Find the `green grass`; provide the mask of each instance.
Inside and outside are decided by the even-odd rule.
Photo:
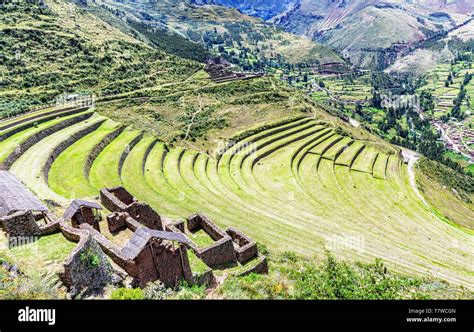
[[[193,273],[197,273],[201,274],[207,271],[209,268],[203,261],[196,256],[192,250],[188,250],[187,252],[191,270]]]
[[[104,123],[96,130],[76,142],[62,153],[53,163],[49,173],[49,186],[58,194],[66,198],[73,198],[94,196],[98,195],[98,191],[90,183],[88,178],[86,178],[85,169],[86,162],[94,147],[102,141],[107,135],[112,133],[119,128],[118,124],[110,120]],[[66,171],[68,174],[67,178],[64,176]]]
[[[192,241],[194,241],[199,247],[204,248],[214,244],[215,242],[203,229],[199,229],[199,230],[192,232],[188,233],[188,235]]]
[[[122,156],[126,149],[130,149],[130,143],[140,134],[136,131],[125,129],[119,136],[108,145],[104,149],[97,157],[90,170],[89,177],[90,183],[95,189],[110,188],[121,185],[121,181],[118,170],[119,170],[119,163]]]
[[[335,259],[329,252],[323,262],[319,264],[310,259],[300,257],[291,252],[285,252],[274,256],[271,260],[271,269],[269,275],[252,274],[242,277],[229,277],[217,290],[217,294],[226,299],[311,299],[315,300],[340,299],[435,299],[457,298],[468,299],[473,298],[473,293],[460,288],[450,286],[437,280],[411,277],[396,273],[385,266],[383,261],[377,260],[368,264],[362,263],[351,263]]]
[[[45,138],[24,153],[11,167],[11,172],[20,179],[42,199],[48,199],[59,202],[66,202],[66,198],[56,193],[49,187],[43,172],[49,156],[54,150],[59,145],[68,138],[82,130],[100,121],[105,119],[100,116],[94,116],[94,117],[57,132]],[[66,178],[68,167],[62,171],[62,177]],[[70,181],[76,181],[71,178]]]
[[[91,178],[107,177],[112,180],[110,184],[122,184],[137,198],[149,204],[166,217],[183,218],[197,212],[203,212],[221,227],[234,226],[277,253],[289,248],[302,255],[322,259],[326,247],[339,238],[356,238],[363,242],[362,248],[337,247],[335,254],[350,261],[358,260],[368,263],[381,256],[392,270],[421,276],[433,274],[432,265],[438,266],[436,274],[453,283],[467,286],[471,285],[472,272],[467,267],[472,258],[470,235],[442,220],[420,201],[410,184],[407,168],[396,155],[389,155],[377,146],[336,134],[332,128],[312,120],[297,121],[250,131],[238,137],[235,144],[224,153],[219,161],[198,151],[176,147],[166,147],[152,136],[146,136],[131,149],[123,165],[121,179],[118,174],[118,160],[126,146],[138,133],[126,131],[101,152],[91,170]],[[71,154],[68,160],[72,165],[84,163],[81,155]],[[334,161],[337,152],[353,139],[353,144]],[[201,245],[209,244],[210,237],[194,236]],[[363,145],[365,149],[356,157],[352,170],[348,167]],[[108,156],[112,157],[110,172],[107,163]],[[317,152],[327,154],[328,158],[321,159]],[[21,174],[21,179],[28,179],[27,174]],[[58,135],[53,142],[58,142],[62,135]],[[39,187],[33,183],[32,189]],[[339,144],[331,145],[340,139]]]
[[[352,166],[352,169],[363,172],[372,173],[373,165],[377,156],[379,153],[375,148],[368,146],[366,146],[366,147],[358,156]]]
[[[21,271],[24,271],[28,274],[33,274],[37,273],[44,274],[61,271],[62,265],[69,256],[70,253],[77,244],[69,241],[60,233],[40,237],[37,241],[24,245],[8,249],[5,253],[0,249],[0,257],[7,257],[14,263],[18,265]],[[0,240],[3,245],[7,244],[7,240],[2,231]]]
[[[2,162],[22,143],[35,134],[40,132],[52,126],[61,122],[90,112],[91,111],[85,111],[85,112],[63,117],[58,116],[58,118],[50,121],[35,125],[28,129],[20,132],[9,137],[0,143],[0,162]],[[6,123],[3,121],[2,125]]]

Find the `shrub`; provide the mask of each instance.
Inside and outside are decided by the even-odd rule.
[[[0,299],[7,300],[30,300],[53,299],[64,299],[65,295],[59,289],[59,281],[55,273],[44,275],[37,273],[33,273],[27,276],[19,276],[15,278],[10,278],[6,273],[0,272]]]
[[[144,296],[144,292],[139,288],[132,288],[134,289],[126,288],[118,288],[112,292],[111,297],[112,300],[141,300],[145,298]]]
[[[421,284],[421,280],[412,278],[408,278],[388,273],[381,260],[376,260],[375,264],[366,265],[362,264],[353,267],[344,262],[339,262],[328,252],[326,259],[320,269],[310,264],[306,265],[301,271],[297,271],[292,274],[295,281],[295,292],[294,297],[300,299],[397,299],[405,297],[410,289]],[[421,293],[417,297],[425,297]]]
[[[90,269],[94,269],[98,267],[100,263],[100,259],[99,255],[92,250],[90,249],[86,249],[85,251],[80,254],[80,260],[85,263]]]
[[[255,274],[253,273],[246,276],[240,277],[229,278],[219,290],[218,292],[228,299],[250,299],[254,300],[259,299],[285,299],[289,298],[289,288],[286,281],[280,280],[265,275]]]
[[[184,282],[182,283],[181,283],[176,292],[172,297],[174,299],[191,300],[195,300],[204,299],[206,296],[206,290],[205,286],[191,285],[185,282]]]

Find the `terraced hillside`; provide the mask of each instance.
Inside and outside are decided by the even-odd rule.
[[[178,34],[190,40],[236,60],[240,58],[243,67],[250,68],[266,60],[275,60],[279,58],[283,58],[290,63],[296,63],[309,61],[330,62],[343,62],[339,55],[330,49],[306,37],[298,36],[288,33],[258,18],[246,15],[237,10],[215,5],[211,2],[198,2],[179,0],[146,1],[114,0],[97,0],[98,4],[120,17],[126,18],[133,22],[144,22],[147,26]],[[247,61],[241,60],[247,57]]]
[[[460,91],[460,87],[464,79],[466,74],[474,74],[474,69],[472,69],[472,62],[468,61],[461,61],[455,65],[447,64],[438,64],[435,69],[428,74],[426,79],[428,83],[421,89],[431,92],[435,98],[436,102],[435,108],[433,114],[435,118],[439,118],[450,111],[454,106],[454,102]],[[461,109],[464,111],[470,110],[469,105],[474,88],[472,83],[470,83],[466,86],[467,92],[467,98],[463,101]],[[448,80],[449,84],[446,83]]]
[[[123,185],[135,196],[151,205],[164,215],[172,218],[185,217],[197,211],[205,212],[220,226],[235,226],[275,251],[292,250],[304,255],[322,257],[326,248],[347,259],[371,262],[377,257],[383,258],[392,269],[406,273],[437,277],[472,289],[474,278],[473,233],[442,221],[420,200],[410,183],[409,169],[398,156],[398,151],[388,146],[355,140],[344,135],[331,124],[303,116],[291,117],[240,133],[224,148],[214,156],[179,147],[169,147],[152,136],[127,128],[91,111],[77,110],[72,114],[60,114],[52,120],[45,114],[32,113],[34,120],[30,121],[20,118],[0,123],[0,127],[10,126],[0,133],[6,137],[0,143],[0,151],[13,151],[10,160],[6,152],[0,161],[42,198],[50,203],[63,204],[72,198],[94,198],[102,187]]]
[[[11,116],[27,111],[35,107],[52,104],[58,95],[84,93],[100,96],[117,94],[184,80],[203,67],[201,64],[173,56],[153,48],[133,35],[130,27],[113,15],[91,3],[86,8],[73,1],[65,1],[46,0],[44,1],[8,1],[0,6],[0,32],[2,43],[2,51],[0,65],[0,117]]]

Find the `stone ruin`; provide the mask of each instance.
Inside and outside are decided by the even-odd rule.
[[[212,244],[204,248],[199,247],[194,241],[190,240],[189,241],[188,245],[203,262],[210,267],[214,267],[227,264],[234,264],[236,261],[236,256],[231,238],[228,234],[224,232],[205,216],[201,214],[196,214],[188,218],[187,223],[187,231],[192,232],[201,229],[211,237],[215,242]],[[174,227],[169,227],[170,231],[180,232],[184,234],[183,226]]]
[[[19,237],[39,237],[39,236],[51,234],[59,230],[59,225],[52,214],[45,215],[41,214],[36,214],[32,211],[19,211],[4,217],[0,219],[1,225],[10,238]],[[44,224],[40,226],[40,221],[44,220]]]
[[[229,62],[222,58],[216,58],[214,59],[209,59],[206,65],[205,70],[209,75],[211,80],[215,83],[222,83],[240,80],[245,80],[257,78],[264,76],[264,73],[252,73],[236,72],[232,70],[232,66]]]
[[[227,235],[232,239],[234,248],[236,255],[238,261],[243,264],[245,263],[254,257],[258,255],[257,245],[254,241],[244,234],[238,230],[230,226],[226,231]]]
[[[199,213],[189,217],[186,222],[180,221],[168,224],[166,227],[170,232],[180,232],[186,235],[186,229],[191,232],[201,229],[216,242],[203,248],[199,247],[195,242],[190,239],[187,245],[196,255],[199,258],[210,267],[218,267],[224,265],[234,265],[238,262],[244,264],[255,258],[258,259],[258,264],[250,270],[245,271],[240,275],[244,275],[252,272],[259,273],[268,273],[268,267],[266,257],[259,254],[257,244],[247,236],[233,227],[229,227],[225,232],[204,215]]]
[[[64,264],[64,272],[59,276],[63,282],[71,291],[71,293],[76,294],[89,289],[93,290],[98,289],[112,282],[114,274],[114,271],[106,256],[94,238],[89,234],[84,232],[78,244]]]
[[[157,230],[162,230],[163,228],[161,216],[148,205],[137,200],[126,190],[122,187],[118,187],[114,188],[105,188],[100,191],[100,198],[102,205],[110,211],[115,212],[126,212],[133,218],[149,228]]]
[[[85,223],[88,224],[98,231],[100,232],[100,224],[99,226],[100,216],[95,211],[103,209],[99,204],[82,200],[74,200],[69,207],[65,212],[63,216],[63,220],[71,220],[72,227],[79,228],[80,225]]]
[[[87,224],[81,225],[81,229],[87,230],[98,243],[104,252],[119,266],[130,276],[134,279],[134,284],[143,287],[149,282],[159,280],[168,286],[176,286],[182,279],[193,284],[192,274],[188,259],[185,243],[188,242],[186,238],[180,234],[170,233],[161,231],[153,230],[143,225],[134,219],[126,212],[118,212],[108,215],[107,220],[109,229],[112,233],[127,228],[133,231],[133,235],[125,245],[121,247],[109,240],[102,234]]]
[[[39,236],[61,232],[66,239],[78,243],[64,264],[64,271],[59,277],[70,290],[73,295],[100,288],[117,279],[119,272],[113,268],[108,258],[132,278],[132,285],[145,287],[147,283],[159,280],[167,286],[175,287],[182,281],[192,284],[212,285],[215,281],[211,268],[226,265],[244,264],[253,259],[257,259],[257,264],[239,274],[258,273],[268,273],[267,259],[259,254],[256,243],[237,229],[230,227],[224,232],[203,214],[199,213],[189,217],[186,221],[171,222],[164,219],[148,205],[137,200],[123,187],[101,189],[100,194],[101,204],[111,212],[106,218],[108,231],[113,235],[127,228],[132,234],[128,241],[121,246],[113,242],[101,232],[100,219],[97,211],[102,209],[100,204],[75,199],[65,212],[62,218],[58,219],[30,196],[39,212],[26,209],[22,211],[12,210],[0,217],[0,222],[9,237]],[[205,247],[198,246],[187,234],[201,229],[215,242]],[[210,268],[199,274],[192,271],[188,256],[189,249]]]

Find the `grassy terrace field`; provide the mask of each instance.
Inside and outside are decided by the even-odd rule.
[[[221,227],[235,226],[272,250],[279,252],[290,250],[309,257],[323,258],[325,249],[329,249],[339,257],[355,261],[373,262],[376,257],[382,258],[392,270],[419,275],[436,277],[471,288],[474,283],[472,232],[443,221],[420,201],[410,184],[408,169],[399,158],[396,150],[353,139],[337,133],[332,124],[306,117],[295,117],[235,136],[235,144],[229,146],[216,157],[181,147],[169,147],[153,137],[128,128],[122,129],[119,124],[95,113],[94,116],[51,133],[23,152],[11,167],[11,171],[40,197],[64,205],[72,198],[86,198],[98,195],[100,187],[123,185],[139,199],[149,204],[166,217],[183,218],[199,211],[205,213]],[[0,143],[0,149],[11,149],[13,144],[40,129],[33,126],[24,130],[29,134],[19,133]],[[204,245],[209,243],[209,239],[194,233],[195,240]],[[41,126],[51,125],[60,118],[44,122]],[[104,144],[99,152],[95,149],[100,143]]]
[[[474,70],[472,67],[472,63],[468,61],[461,61],[453,65],[449,64],[440,64],[431,72],[426,76],[426,84],[419,90],[425,90],[431,92],[436,99],[435,110],[434,108],[433,116],[437,118],[441,116],[452,109],[454,105],[454,100],[458,95],[460,91],[460,87],[467,73],[474,74]],[[467,94],[469,98],[472,96],[473,86],[474,86],[472,82],[466,86]],[[463,112],[468,109],[466,101],[462,105]],[[446,83],[450,74],[452,75],[452,83],[450,82],[447,86]]]

